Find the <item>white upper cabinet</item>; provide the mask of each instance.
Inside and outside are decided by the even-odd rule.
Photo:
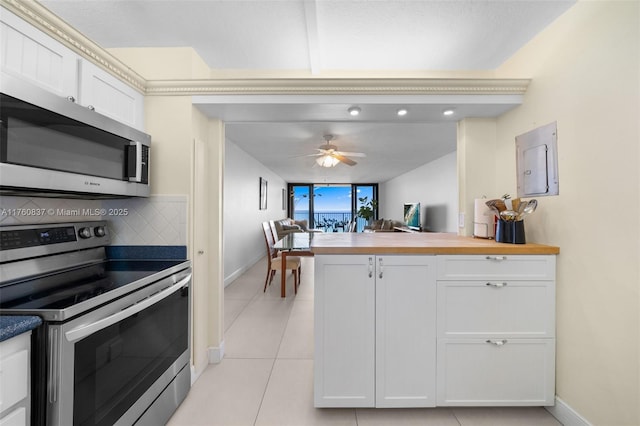
[[[99,113],[143,131],[143,110],[144,98],[140,93],[95,65],[87,61],[83,61],[81,65],[79,103]]]
[[[78,99],[78,66],[79,56],[69,49],[8,11],[2,9],[0,66],[3,73],[18,77],[60,96]]]
[[[0,8],[2,14],[0,64],[2,74],[16,77],[84,106],[94,111],[144,132],[144,95],[88,60],[84,59],[68,48],[4,8]]]

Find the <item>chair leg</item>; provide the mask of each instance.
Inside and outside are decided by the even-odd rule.
[[[267,271],[267,275],[266,275],[264,287],[263,292],[266,292],[266,289],[269,282],[269,278],[271,273],[271,271],[269,268]]]
[[[295,269],[293,269],[292,272],[294,276],[294,294],[297,294],[298,281],[299,277],[298,278],[297,270]]]

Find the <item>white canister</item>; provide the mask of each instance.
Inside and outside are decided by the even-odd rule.
[[[487,199],[485,198],[474,200],[474,227],[473,236],[480,238],[494,238],[495,234],[494,221],[494,214],[490,208],[486,204]]]

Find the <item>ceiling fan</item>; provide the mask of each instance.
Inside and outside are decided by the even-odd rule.
[[[366,157],[366,154],[355,152],[348,152],[338,151],[337,146],[330,143],[334,138],[334,135],[327,134],[329,135],[324,135],[325,143],[318,148],[317,147],[318,153],[309,155],[310,156],[317,156],[316,163],[323,167],[333,167],[341,162],[350,166],[356,165],[356,162],[348,157]]]

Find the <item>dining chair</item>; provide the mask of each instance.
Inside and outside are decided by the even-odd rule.
[[[266,292],[267,285],[270,285],[276,272],[282,270],[282,259],[274,247],[275,241],[270,224],[269,222],[263,222],[262,225],[265,241],[267,248],[267,257],[268,261],[267,270],[267,274],[263,291]],[[294,293],[297,294],[297,288],[301,274],[301,262],[299,257],[291,256],[287,256],[286,261],[285,270],[291,270],[294,277]]]

